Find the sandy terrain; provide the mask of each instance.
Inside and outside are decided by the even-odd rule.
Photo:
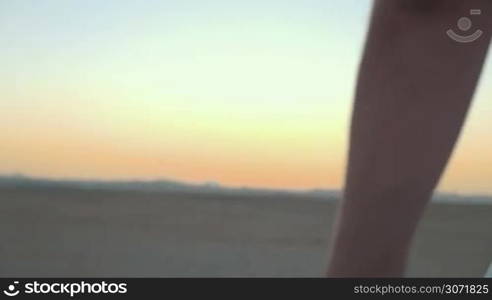
[[[162,193],[90,190],[67,188],[2,188],[0,192],[1,207],[0,212],[0,276],[240,276],[321,276],[326,265],[328,238],[334,214],[335,203],[312,196],[292,195],[235,195],[180,193]],[[408,276],[482,276],[492,258],[492,205],[433,204],[429,208],[419,229],[414,245]]]

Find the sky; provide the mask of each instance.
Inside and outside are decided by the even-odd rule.
[[[370,11],[370,1],[350,0],[315,0],[293,1],[265,0],[184,0],[180,1],[74,0],[0,1],[0,174],[20,173],[38,177],[108,179],[142,179],[169,178],[192,182],[214,181],[226,185],[283,188],[340,188],[343,183],[349,120],[356,74]],[[461,139],[439,188],[449,192],[492,193],[492,109],[491,66],[488,62]]]

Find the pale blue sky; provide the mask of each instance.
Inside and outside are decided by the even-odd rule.
[[[121,0],[24,0],[20,1],[0,1],[0,95],[0,126],[4,129],[0,136],[9,145],[0,150],[0,172],[20,172],[39,176],[102,177],[172,177],[189,180],[216,180],[227,184],[288,187],[340,186],[344,169],[346,136],[357,67],[362,48],[371,1],[351,0],[315,0],[293,1],[267,0],[238,1],[234,0],[131,1]],[[444,189],[456,191],[490,191],[492,144],[487,141],[492,127],[491,85],[483,84],[480,88],[463,138],[443,184]],[[483,82],[491,82],[490,66],[487,66]],[[70,136],[78,149],[67,148],[66,141]],[[243,161],[235,162],[237,153],[241,153]]]

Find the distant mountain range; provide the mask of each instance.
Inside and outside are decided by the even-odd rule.
[[[276,189],[245,187],[231,187],[223,186],[215,182],[205,182],[201,184],[196,184],[188,183],[172,180],[86,180],[64,179],[52,179],[31,177],[22,175],[0,175],[0,188],[53,188],[76,189],[106,190],[121,191],[136,191],[155,192],[178,193],[210,194],[233,195],[253,195],[262,196],[275,194],[296,195],[301,194],[315,198],[327,200],[339,200],[342,193],[338,190],[322,189],[308,189],[304,190],[284,189]],[[492,204],[492,196],[484,195],[464,195],[448,193],[436,193],[432,201],[444,202],[465,203],[481,203]]]
[[[63,188],[86,189],[139,191],[156,192],[185,192],[208,193],[235,194],[297,194],[301,193],[316,196],[335,198],[339,197],[340,192],[336,190],[321,189],[299,190],[277,189],[242,187],[229,187],[223,186],[216,182],[206,182],[199,184],[188,183],[172,180],[85,180],[63,179],[56,179],[38,178],[21,175],[0,175],[0,188],[4,187],[17,188]]]

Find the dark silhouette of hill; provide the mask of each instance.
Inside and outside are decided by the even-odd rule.
[[[267,195],[290,194],[302,194],[326,198],[335,199],[339,197],[339,192],[335,190],[314,189],[310,190],[295,190],[242,187],[227,187],[215,182],[207,182],[200,184],[194,184],[171,180],[84,180],[62,179],[54,179],[38,178],[21,175],[5,175],[0,177],[0,188],[4,187],[15,188],[23,188],[27,189],[31,188],[64,189],[80,189],[101,190],[124,191],[158,192],[171,193],[219,194],[224,195],[230,194],[253,195],[263,196]]]
[[[207,182],[200,184],[187,183],[175,180],[89,180],[37,178],[17,174],[15,175],[0,175],[0,188],[39,189],[77,189],[144,192],[181,194],[210,195],[218,194],[222,196],[231,195],[244,195],[257,196],[280,195],[288,196],[301,194],[310,198],[316,198],[322,200],[338,200],[341,195],[340,190],[321,189],[323,188],[315,189],[298,190],[290,189],[276,189],[245,187],[231,187],[223,186],[216,182]],[[484,203],[492,204],[492,196],[484,195],[464,195],[449,193],[436,193],[432,201],[438,201],[462,203]]]

